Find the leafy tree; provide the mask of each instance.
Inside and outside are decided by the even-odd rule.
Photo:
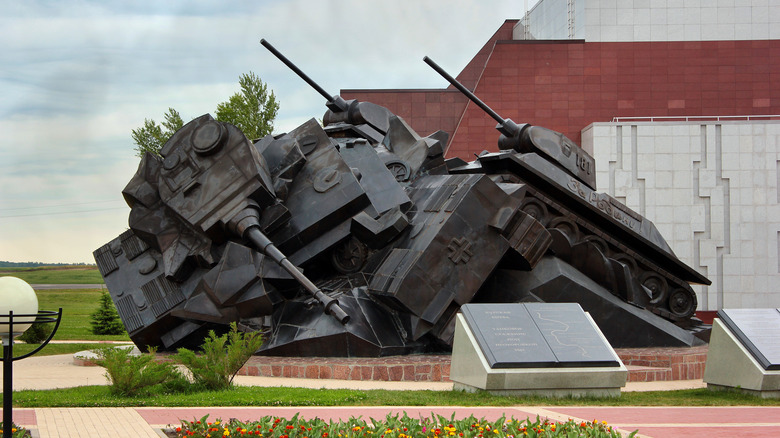
[[[248,138],[253,139],[261,138],[271,133],[273,128],[273,121],[278,113],[279,105],[272,90],[270,94],[265,83],[252,72],[240,76],[239,81],[241,91],[231,96],[227,102],[220,103],[215,111],[216,119],[233,124],[244,132]]]
[[[266,84],[252,71],[239,77],[240,92],[236,93],[225,102],[218,104],[215,113],[215,118],[220,121],[231,123],[243,131],[248,138],[253,139],[260,138],[272,132],[273,128],[273,121],[278,113],[279,105],[273,91],[269,91]],[[151,119],[145,119],[142,127],[132,130],[132,137],[137,146],[135,150],[140,158],[146,151],[158,155],[163,146],[170,136],[183,126],[183,121],[178,111],[172,108],[168,108],[161,125]]]
[[[117,335],[125,332],[124,326],[119,317],[116,309],[108,293],[104,291],[100,299],[100,306],[91,316],[92,333],[98,335]]]
[[[169,107],[164,116],[164,120],[161,126],[152,119],[144,119],[144,124],[142,127],[132,130],[131,136],[136,144],[137,156],[141,157],[147,152],[158,155],[163,146],[170,136],[183,126],[183,121],[178,111]]]

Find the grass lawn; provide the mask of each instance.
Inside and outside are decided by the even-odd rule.
[[[42,290],[36,291],[40,310],[56,310],[60,307],[64,308],[61,324],[54,338],[56,340],[96,340],[129,341],[129,337],[126,333],[122,335],[95,335],[91,333],[90,316],[99,308],[99,301],[102,291],[98,289],[65,289],[61,290]],[[47,347],[40,354],[47,354]],[[58,353],[48,353],[49,354],[60,354]]]
[[[55,266],[53,267],[15,268],[0,268],[0,276],[13,276],[21,279],[31,284],[100,284],[104,283],[102,276],[96,266],[77,266],[69,267]]]
[[[41,351],[35,354],[36,357],[41,356],[67,354],[71,354],[86,350],[90,350],[105,347],[108,345],[104,343],[69,343],[67,344],[51,343],[44,347]],[[13,347],[14,356],[19,356],[27,353],[38,347],[39,344],[28,344],[16,342]]]
[[[485,392],[469,393],[458,391],[411,391],[324,389],[316,389],[281,387],[236,387],[230,390],[167,394],[157,391],[138,397],[120,397],[111,394],[108,386],[85,386],[76,388],[39,391],[18,391],[14,393],[14,404],[19,407],[106,407],[129,406],[319,406],[515,406],[519,405],[550,406],[556,405],[609,406],[780,406],[780,400],[769,400],[730,392],[712,392],[705,389],[646,392],[626,392],[619,398],[574,398],[552,399],[537,397],[503,397],[491,395]]]

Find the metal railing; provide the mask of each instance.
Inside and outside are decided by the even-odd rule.
[[[739,121],[762,120],[780,120],[780,115],[732,115],[728,116],[660,116],[638,117],[613,117],[612,122],[626,122],[635,121],[639,122],[672,121],[683,121],[687,122],[692,121]]]

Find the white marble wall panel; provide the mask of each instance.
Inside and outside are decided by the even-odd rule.
[[[629,0],[614,1],[593,0],[574,0],[584,3],[584,37],[586,41],[691,41],[714,40],[759,40],[780,38],[780,2],[773,0]],[[569,37],[561,30],[556,30],[560,35],[551,35],[552,29],[532,29],[531,34],[542,35],[549,39],[564,39]],[[544,9],[540,3],[556,0],[542,0],[529,12],[530,16],[541,13]],[[567,9],[563,8],[558,13],[565,14]]]
[[[698,296],[700,310],[716,310],[720,308],[780,307],[780,171],[780,121],[708,122],[658,122],[594,123],[583,130],[583,147],[593,153],[596,162],[598,190],[616,197],[655,223],[678,257],[711,279],[712,286],[694,286]]]

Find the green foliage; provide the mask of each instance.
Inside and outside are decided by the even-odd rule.
[[[35,323],[30,326],[23,334],[17,337],[17,339],[28,344],[39,344],[47,338],[53,329],[54,323]],[[37,317],[36,321],[46,318],[44,317]]]
[[[122,397],[114,394],[109,386],[101,385],[86,386],[48,390],[23,390],[14,392],[14,405],[20,407],[95,407],[148,406],[190,407],[201,406],[341,406],[361,404],[366,398],[366,391],[343,389],[332,390],[284,387],[254,387],[238,386],[222,391],[197,391],[201,389],[187,382],[188,388],[184,391],[177,391],[173,387],[179,383],[163,384],[160,391],[151,392],[143,397]]]
[[[185,379],[172,363],[155,362],[155,348],[149,347],[149,354],[131,355],[132,347],[108,347],[94,350],[98,357],[95,361],[98,365],[106,369],[106,377],[111,381],[111,392],[116,395],[127,397],[133,397],[140,394],[148,393],[151,387],[175,380]]]
[[[14,392],[14,405],[20,407],[106,407],[129,406],[177,406],[186,407],[209,406],[464,406],[699,406],[780,406],[780,399],[765,399],[742,393],[711,391],[705,388],[689,390],[667,391],[625,392],[618,398],[567,398],[555,399],[540,397],[513,397],[493,395],[485,391],[478,392],[417,390],[413,391],[383,390],[313,389],[308,388],[236,386],[228,390],[192,392],[187,394],[176,393],[154,392],[142,398],[131,398],[116,396],[108,386],[97,385],[49,390],[23,390]]]
[[[158,155],[163,146],[170,136],[183,126],[183,121],[178,111],[169,107],[167,112],[164,115],[164,119],[161,126],[152,119],[144,119],[144,124],[142,127],[132,130],[131,135],[136,145],[137,156],[141,157],[147,152]]]
[[[270,94],[265,83],[253,72],[240,75],[239,82],[241,91],[230,97],[228,101],[219,104],[215,112],[215,116],[217,120],[230,123],[241,129],[249,139],[259,139],[271,133],[273,128],[273,121],[278,113],[279,105],[272,90]]]
[[[125,329],[123,324],[120,319],[117,311],[108,293],[104,291],[100,298],[100,307],[92,314],[90,323],[92,327],[92,333],[98,335],[118,335],[124,333]]]
[[[96,335],[91,332],[90,317],[100,306],[100,299],[103,292],[99,289],[59,289],[45,290],[36,290],[40,309],[49,310],[55,310],[60,307],[64,308],[61,323],[53,340],[70,340],[129,341],[130,339],[126,331],[119,335]],[[44,349],[44,352],[55,346],[51,344]],[[82,348],[80,351],[90,348]]]
[[[209,390],[222,390],[231,388],[234,377],[246,362],[262,345],[263,339],[259,332],[242,333],[237,330],[237,326],[234,321],[229,332],[217,337],[214,331],[210,331],[202,346],[202,354],[199,355],[192,351],[184,348],[179,349],[175,359],[186,367],[192,375],[194,383]]]
[[[190,421],[182,420],[180,426],[168,431],[177,437],[241,436],[246,435],[262,436],[266,438],[320,437],[370,438],[374,437],[397,438],[436,438],[440,437],[479,438],[484,437],[507,438],[518,436],[534,438],[549,437],[579,437],[618,438],[623,436],[620,431],[604,422],[583,422],[572,420],[564,422],[527,418],[523,420],[500,418],[493,422],[471,416],[463,419],[447,418],[440,415],[433,415],[429,417],[413,418],[404,413],[402,417],[397,414],[388,414],[385,419],[366,419],[352,417],[347,420],[326,421],[318,418],[310,419],[299,418],[297,414],[289,419],[267,416],[255,421],[244,422],[236,419],[224,422],[219,419],[213,422],[208,422],[208,415]],[[626,436],[635,437],[637,430]]]
[[[215,114],[217,120],[233,124],[243,131],[246,136],[251,139],[257,139],[271,133],[273,129],[273,121],[278,113],[279,105],[273,91],[269,91],[266,84],[252,71],[239,77],[240,92],[236,93],[225,102],[218,104]],[[137,156],[141,157],[147,152],[158,155],[166,142],[184,123],[179,113],[174,108],[168,108],[161,125],[151,119],[145,119],[142,127],[132,130],[131,136],[136,145]]]

